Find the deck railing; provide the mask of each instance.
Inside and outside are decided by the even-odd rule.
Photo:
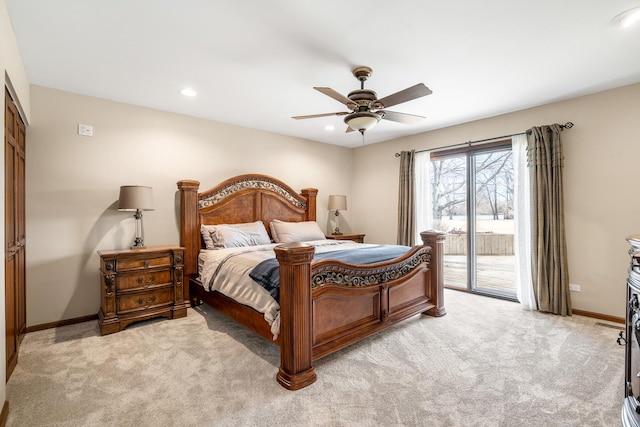
[[[476,236],[476,241],[477,255],[514,255],[514,234],[478,233]],[[467,251],[467,234],[447,234],[445,244],[444,255],[466,255]]]

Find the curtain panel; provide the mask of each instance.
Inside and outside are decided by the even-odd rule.
[[[525,133],[512,136],[512,147],[514,171],[514,218],[515,222],[514,243],[516,286],[516,296],[523,308],[534,310],[538,308],[532,284],[531,259],[531,218],[530,177],[527,165],[527,138]]]
[[[414,239],[415,229],[415,150],[409,151],[401,151],[400,156],[399,189],[398,206],[398,220],[397,243],[401,245],[413,246],[415,241]]]
[[[431,165],[430,152],[424,151],[415,153],[415,159],[414,163],[415,173],[415,219],[414,242],[421,243],[420,232],[433,229],[432,220],[432,214],[431,193],[432,195],[430,172]]]
[[[560,134],[562,128],[557,124],[547,126],[533,127],[528,134],[527,160],[530,174],[531,196],[531,260],[533,288],[538,310],[566,316],[572,314],[570,298],[564,214],[563,183],[562,178],[563,156]]]

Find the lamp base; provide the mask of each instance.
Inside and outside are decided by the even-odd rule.
[[[129,249],[144,249],[147,247],[144,245],[143,238],[142,211],[141,210],[137,210],[134,215],[136,226],[136,234],[134,240],[134,244]]]
[[[336,226],[333,233],[335,235],[340,235],[342,234],[339,228],[339,215],[340,217],[339,211],[340,210],[336,209],[335,214],[335,226]]]

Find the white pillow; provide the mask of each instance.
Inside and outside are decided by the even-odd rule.
[[[273,220],[269,225],[269,226],[271,233],[272,238],[275,243],[279,242],[276,228],[274,224],[277,222],[279,223],[283,222],[278,220]]]
[[[325,235],[315,221],[297,222],[283,222],[278,220],[274,220],[270,224],[273,239],[277,243],[299,242],[324,239]]]
[[[263,223],[260,220],[252,223],[232,224],[206,225],[201,226],[201,231],[206,249],[217,249],[233,247],[252,246],[267,244],[271,242]]]

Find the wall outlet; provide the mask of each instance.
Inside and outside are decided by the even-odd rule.
[[[569,284],[569,287],[570,291],[577,292],[581,292],[581,285],[577,284]]]
[[[78,125],[78,135],[91,137],[93,134],[93,128],[91,125],[79,124]]]

